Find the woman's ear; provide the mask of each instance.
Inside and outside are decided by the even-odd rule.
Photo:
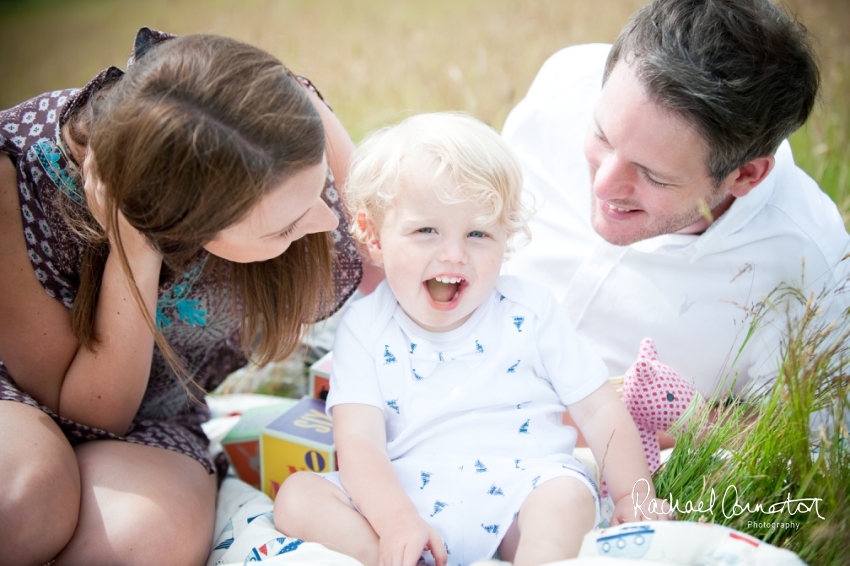
[[[372,218],[369,217],[365,211],[359,211],[356,216],[356,222],[361,233],[365,235],[365,246],[370,258],[375,264],[379,265],[383,264],[382,248],[381,248],[379,232]]]

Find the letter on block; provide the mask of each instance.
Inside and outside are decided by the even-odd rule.
[[[328,472],[338,470],[336,452],[333,442],[331,419],[325,413],[325,400],[304,397],[298,404],[264,428],[260,436],[260,444],[262,479],[262,489],[269,497],[274,498],[280,486],[288,476],[298,471]]]

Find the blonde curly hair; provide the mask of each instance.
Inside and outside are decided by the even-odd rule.
[[[523,201],[523,182],[521,169],[513,152],[493,129],[469,115],[453,112],[418,114],[396,125],[384,127],[371,133],[357,146],[343,193],[344,202],[352,219],[351,233],[360,246],[364,246],[369,236],[357,220],[360,212],[378,228],[400,187],[412,177],[430,173],[432,186],[446,186],[435,182],[447,176],[454,181],[448,189],[441,189],[437,196],[444,203],[476,202],[487,211],[481,220],[485,222],[498,220],[510,236],[520,232],[530,239],[528,220],[533,212]]]

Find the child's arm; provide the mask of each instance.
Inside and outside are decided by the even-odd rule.
[[[669,518],[665,512],[670,506],[662,508],[663,500],[657,500],[642,444],[634,422],[611,384],[606,382],[593,393],[568,407],[570,414],[586,439],[606,479],[615,507],[611,522],[612,526],[624,522],[646,520],[665,520]]]
[[[386,450],[386,433],[384,420],[380,409],[367,405],[350,403],[333,406],[334,438],[338,453],[341,482],[356,506],[369,522],[379,538],[379,563],[406,566],[415,566],[424,549],[430,550],[438,566],[445,566],[447,555],[441,539],[434,529],[421,518],[412,502],[403,490],[392,466]]]

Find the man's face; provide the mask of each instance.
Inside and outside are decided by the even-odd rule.
[[[588,131],[584,148],[590,171],[591,185],[591,221],[597,233],[613,245],[626,245],[662,234],[677,233],[700,233],[707,228],[708,222],[701,211],[710,210],[715,218],[724,212],[734,199],[724,185],[715,189],[706,165],[707,145],[703,138],[682,118],[650,100],[631,66],[621,59],[612,71],[594,111],[594,118]]]

